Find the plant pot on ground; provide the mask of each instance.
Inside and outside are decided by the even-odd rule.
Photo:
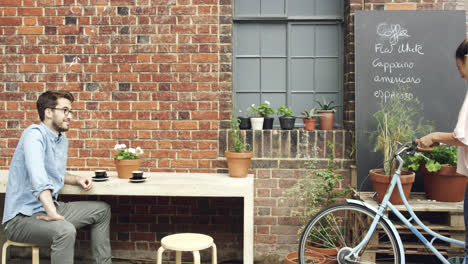
[[[307,262],[305,263],[316,264],[325,264],[326,262],[326,257],[318,253],[308,252],[305,253],[305,254],[307,258]],[[285,264],[295,264],[299,263],[298,258],[298,252],[296,251],[292,251],[294,252],[289,252],[285,257]]]
[[[239,126],[239,120],[231,115],[230,127],[231,151],[227,150],[225,152],[226,159],[228,164],[229,174],[232,177],[241,178],[247,176],[249,167],[250,167],[250,162],[253,155],[252,151],[246,150],[249,145],[245,143],[240,131]]]
[[[334,246],[330,245],[329,247],[323,247],[319,244],[314,243],[312,242],[308,242],[306,246],[309,252],[321,254],[325,256],[327,261],[323,264],[337,264],[336,257],[339,251],[342,247],[341,243],[337,242]]]
[[[291,130],[294,128],[296,116],[295,118],[292,114],[292,110],[290,107],[282,106],[281,106],[277,109],[277,113],[279,117],[280,125],[281,129],[286,130]]]

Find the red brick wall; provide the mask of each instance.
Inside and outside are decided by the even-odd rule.
[[[68,166],[72,169],[92,170],[96,168],[114,169],[112,159],[114,143],[123,143],[144,148],[142,169],[149,171],[212,172],[226,172],[226,166],[223,155],[228,140],[225,129],[232,102],[232,12],[233,0],[0,0],[0,169],[7,169],[20,135],[24,128],[38,120],[35,104],[38,95],[48,89],[72,90],[77,100],[73,107],[78,110],[67,136],[70,140],[69,161]],[[333,141],[341,169],[349,182],[348,166],[354,162],[350,154],[352,140],[350,131],[354,129],[354,12],[361,9],[374,10],[407,9],[415,10],[442,9],[465,9],[464,0],[345,0],[345,90],[344,125],[349,131],[317,132],[306,133],[299,131],[247,133],[247,141],[253,146],[255,155],[251,172],[255,174],[255,253],[263,263],[275,263],[282,259],[285,253],[297,248],[297,231],[299,224],[291,212],[298,204],[284,196],[283,191],[306,173],[303,166],[306,160],[324,161],[325,156],[325,141]],[[163,235],[174,232],[193,231],[207,233],[214,236],[218,246],[220,259],[233,259],[242,257],[242,226],[238,224],[242,218],[242,202],[238,199],[115,197],[82,197],[66,196],[65,200],[88,199],[106,200],[112,205],[113,217],[111,238],[115,256],[126,258],[154,258],[154,251]],[[89,246],[89,234],[86,230],[79,233],[78,251],[80,257],[86,257]]]
[[[230,80],[230,73],[220,73],[221,63],[225,50],[230,50],[230,40],[218,31],[222,25],[230,22],[231,6],[230,1],[205,0],[98,0],[63,0],[37,1],[5,0],[0,2],[0,123],[0,148],[0,168],[7,168],[19,136],[24,128],[38,120],[34,102],[40,93],[49,89],[72,90],[77,100],[73,106],[78,112],[71,125],[72,129],[67,133],[70,143],[68,167],[77,169],[112,168],[113,147],[118,141],[134,147],[141,146],[146,150],[142,167],[154,171],[214,172],[216,167],[225,166],[217,161],[219,119],[226,117],[226,108],[220,111],[220,87]]]

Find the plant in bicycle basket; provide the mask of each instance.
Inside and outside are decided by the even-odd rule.
[[[335,172],[338,168],[335,162],[334,144],[328,141],[328,160],[325,170],[319,170],[309,174],[305,178],[301,179],[287,191],[287,194],[304,204],[304,209],[296,213],[303,225],[298,231],[299,235],[303,230],[309,219],[323,208],[336,203],[338,199],[342,199],[350,196],[351,190],[349,187],[339,190],[335,187],[340,186],[344,176]],[[332,229],[328,224],[323,224],[321,229],[311,232],[309,236],[312,244],[320,245],[325,248],[335,248],[338,240],[338,235],[336,231]],[[314,163],[307,163],[307,169],[317,169]],[[335,237],[335,240],[331,239],[322,240],[323,237]]]

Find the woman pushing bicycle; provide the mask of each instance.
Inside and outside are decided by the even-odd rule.
[[[419,147],[426,148],[436,146],[441,143],[449,145],[453,145],[458,147],[458,155],[457,172],[468,177],[468,90],[464,102],[459,113],[457,123],[454,132],[433,132],[423,137],[416,141]],[[465,39],[458,47],[455,54],[456,64],[462,78],[466,79],[468,82],[468,39]],[[468,187],[465,192],[464,205],[464,212],[465,230],[467,229],[468,223]],[[465,243],[465,259],[464,263],[468,263],[468,247]],[[465,239],[468,241],[468,231]]]

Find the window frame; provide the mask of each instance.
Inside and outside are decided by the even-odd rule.
[[[241,110],[245,111],[247,109],[237,109],[238,93],[258,95],[261,103],[265,100],[263,97],[264,93],[278,93],[285,94],[285,98],[286,106],[290,107],[294,106],[292,100],[293,94],[313,94],[314,98],[318,94],[336,94],[338,102],[334,103],[339,105],[335,119],[335,127],[339,128],[343,128],[343,120],[344,104],[343,100],[344,88],[344,35],[344,16],[343,14],[344,4],[342,0],[340,12],[341,16],[328,15],[316,16],[318,15],[308,16],[287,16],[287,5],[285,0],[285,13],[281,16],[254,16],[248,15],[240,16],[235,14],[235,7],[233,11],[233,53],[232,62],[233,76],[232,80],[233,86],[233,112],[237,110]],[[338,25],[338,39],[339,43],[337,59],[339,63],[338,68],[338,86],[336,91],[294,91],[291,89],[292,85],[291,80],[291,66],[292,62],[291,47],[291,35],[293,25]],[[263,91],[261,81],[261,66],[263,57],[260,51],[260,55],[236,56],[238,47],[236,37],[239,24],[244,24],[247,23],[259,26],[266,24],[284,24],[286,28],[286,53],[284,57],[272,56],[268,56],[265,58],[286,58],[286,78],[285,82],[286,86],[286,91]],[[237,68],[237,59],[242,57],[249,58],[257,58],[259,61],[260,84],[259,91],[237,91],[237,80],[235,72]],[[295,127],[303,127],[303,122],[296,119]],[[277,121],[274,128],[279,127]],[[234,1],[235,5],[239,1]],[[328,56],[323,56],[323,58],[328,58]],[[313,58],[317,58],[315,55]]]

